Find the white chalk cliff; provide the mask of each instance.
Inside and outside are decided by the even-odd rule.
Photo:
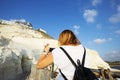
[[[43,52],[44,45],[48,43],[50,44],[50,47],[57,47],[57,40],[55,40],[50,36],[44,30],[40,29],[37,31],[32,29],[32,25],[31,24],[27,22],[17,21],[11,21],[1,20],[0,23],[0,80],[35,80],[36,74],[34,71],[35,67],[35,65],[33,69],[33,66],[35,64],[36,64],[38,59]],[[87,49],[87,57],[86,55],[88,61],[90,62],[89,65],[90,68],[98,69],[100,67],[109,68],[109,65],[101,59],[101,58],[97,52],[93,50]],[[37,78],[36,80],[42,80],[42,79]],[[43,80],[47,80],[48,79],[43,79]]]

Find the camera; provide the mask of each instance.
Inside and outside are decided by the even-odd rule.
[[[50,47],[49,52],[51,52],[56,48],[51,48]]]

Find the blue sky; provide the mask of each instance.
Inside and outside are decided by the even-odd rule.
[[[58,37],[59,33],[65,29],[69,29],[73,30],[81,42],[84,46],[90,49],[96,50],[104,60],[118,60],[120,61],[120,36],[120,0],[0,0],[0,19],[11,20],[24,20],[28,22],[31,22],[35,30],[36,29],[41,28],[45,30],[45,31],[56,39],[58,39]]]

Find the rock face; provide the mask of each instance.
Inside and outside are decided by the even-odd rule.
[[[51,46],[52,47],[57,47],[57,41],[53,39],[45,33],[44,32],[36,31],[28,27],[24,26],[20,24],[13,23],[11,24],[7,22],[8,23],[0,24],[0,80],[49,80],[50,76],[48,71],[47,69],[39,70],[36,69],[36,65],[37,61],[40,56],[40,55],[44,53],[43,50],[45,44],[49,43]],[[46,77],[41,75],[44,75],[45,73]]]
[[[45,44],[49,43],[50,45],[50,47],[57,47],[57,41],[53,39],[52,38],[52,37],[47,34],[46,31],[40,31],[41,29],[38,31],[33,30],[31,25],[27,23],[23,22],[17,21],[17,24],[16,21],[11,22],[9,21],[0,21],[0,80],[50,80],[50,70],[47,69],[49,68],[46,68],[42,70],[38,70],[36,69],[36,65],[37,61],[41,55],[42,54],[44,54],[43,49]],[[87,60],[90,61],[89,67],[91,68],[98,69],[98,67],[104,67],[108,68],[110,66],[102,60],[99,56],[97,52],[89,49],[87,49]],[[93,60],[93,58],[95,59],[97,60]]]

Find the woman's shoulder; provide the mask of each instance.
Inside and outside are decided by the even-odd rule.
[[[60,47],[64,48],[66,50],[71,50],[78,49],[82,49],[84,47],[82,45],[78,45],[74,46],[70,45],[64,45],[59,47],[58,47],[53,50],[52,52],[56,52],[61,50]]]
[[[82,48],[84,46],[80,45],[68,45],[66,46],[62,46],[60,47],[67,48]]]
[[[56,52],[60,50],[60,47],[56,47],[58,48],[53,49],[52,53]]]

